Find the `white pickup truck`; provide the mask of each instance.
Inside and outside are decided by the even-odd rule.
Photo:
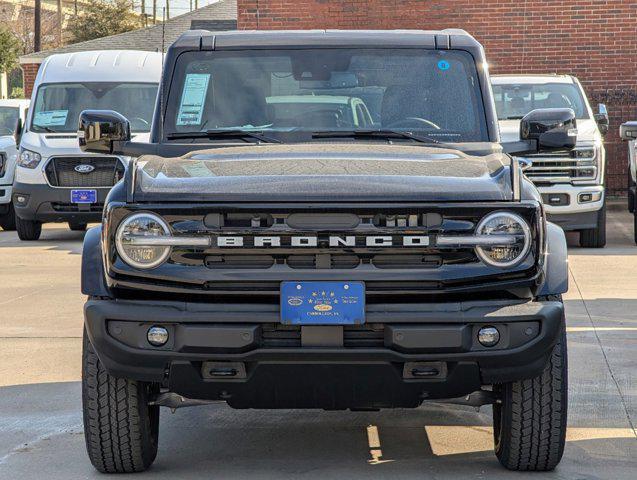
[[[4,99],[0,101],[0,226],[5,230],[15,230],[15,221],[14,212],[11,201],[12,187],[18,151],[14,136],[14,132],[19,119],[23,125],[25,120],[30,101],[25,99]]]
[[[609,119],[605,106],[600,104],[598,113],[593,112],[581,84],[575,77],[568,75],[496,75],[491,78],[502,140],[506,142],[519,140],[520,119],[532,110],[542,108],[570,108],[574,110],[577,120],[577,148],[571,151],[535,154],[520,158],[520,162],[525,166],[525,173],[536,185],[542,196],[549,220],[559,225],[566,231],[579,231],[581,247],[598,248],[604,247],[606,242],[605,169],[605,151],[602,137],[608,130]]]

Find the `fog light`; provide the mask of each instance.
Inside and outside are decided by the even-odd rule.
[[[147,335],[147,339],[150,344],[154,346],[162,346],[166,344],[168,340],[169,336],[167,329],[163,327],[153,326],[148,330]]]
[[[597,201],[601,200],[601,193],[599,192],[589,192],[591,193],[586,192],[588,193],[580,193],[578,197],[578,203],[582,204],[583,203],[597,202]]]
[[[491,326],[487,326],[480,329],[478,333],[478,340],[480,344],[486,347],[492,347],[496,345],[499,341],[500,337],[500,333],[496,328]]]

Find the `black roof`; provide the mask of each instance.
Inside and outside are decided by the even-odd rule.
[[[238,30],[222,32],[213,32],[202,30],[193,30],[183,33],[172,46],[176,49],[192,49],[211,50],[241,48],[291,48],[314,47],[368,47],[372,46],[419,47],[433,49],[470,49],[481,48],[480,44],[469,34],[463,30],[450,29],[438,31],[412,30],[277,30],[273,31],[261,30],[256,31]]]

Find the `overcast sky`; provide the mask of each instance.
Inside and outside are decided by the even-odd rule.
[[[169,0],[170,2],[170,16],[173,17],[186,13],[190,10],[190,6],[191,0]],[[160,19],[162,10],[166,4],[166,0],[157,0],[158,10],[157,15]],[[152,14],[152,8],[153,0],[146,0],[146,13]],[[198,0],[199,7],[213,3],[217,0]],[[193,8],[196,0],[192,0]],[[141,4],[141,0],[137,0],[138,4]]]

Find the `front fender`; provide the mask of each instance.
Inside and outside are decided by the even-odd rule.
[[[547,249],[545,261],[546,273],[544,282],[537,294],[539,296],[554,295],[566,293],[568,290],[568,257],[566,237],[564,231],[557,225],[547,221]]]
[[[102,255],[101,241],[102,225],[89,229],[86,233],[83,244],[81,276],[81,288],[82,294],[90,296],[111,297],[110,293],[105,283]]]

